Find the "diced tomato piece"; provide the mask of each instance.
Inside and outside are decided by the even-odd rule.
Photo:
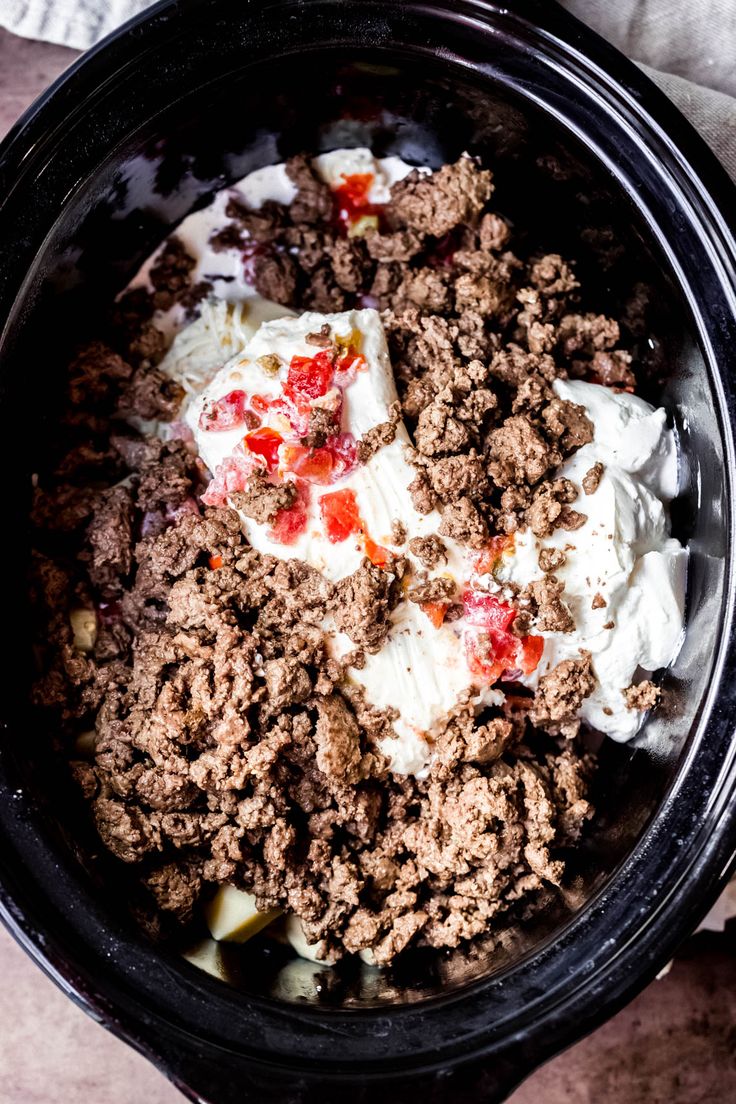
[[[439,629],[442,625],[450,603],[428,601],[421,604],[421,608],[428,617],[434,627]]]
[[[331,350],[326,349],[311,357],[296,356],[291,359],[286,383],[284,387],[284,395],[297,405],[304,402],[325,395],[332,383],[334,373],[333,354]]]
[[[346,229],[360,218],[367,215],[375,215],[380,218],[383,206],[372,203],[368,197],[374,181],[374,173],[357,173],[355,174],[343,174],[343,182],[333,189],[334,199],[334,220],[342,229]]]
[[[466,591],[463,599],[465,616],[470,624],[489,630],[494,630],[498,632],[506,632],[516,616],[516,611],[506,603],[500,600],[494,595],[479,591]]]
[[[465,642],[467,663],[472,673],[488,682],[496,681],[506,670],[515,670],[517,663],[517,656],[520,650],[520,641],[510,633],[491,629],[483,632],[466,634]]]
[[[222,431],[232,429],[244,423],[248,397],[244,390],[233,390],[216,401],[210,406],[205,408],[202,412],[199,419],[199,428],[204,431]]]
[[[331,451],[326,447],[313,449],[300,445],[293,445],[287,444],[283,449],[281,455],[282,464],[284,469],[312,483],[327,485],[333,481],[332,476],[335,462]]]
[[[271,400],[265,396],[256,394],[250,397],[250,405],[253,411],[261,415],[267,413],[271,404]]]
[[[361,522],[355,493],[350,487],[321,496],[319,503],[320,512],[328,540],[332,543],[342,542],[361,529]]]
[[[297,498],[291,507],[278,511],[269,535],[277,542],[287,545],[293,544],[302,533],[306,531],[308,520],[309,490],[307,485],[297,480]]]
[[[348,372],[352,373],[365,370],[367,367],[367,361],[364,355],[356,350],[352,343],[344,351],[337,360],[335,364],[335,371],[340,374],[344,374]]]
[[[353,435],[349,433],[341,433],[327,439],[325,447],[333,458],[333,482],[348,474],[358,465],[357,444]]]
[[[245,489],[250,478],[259,463],[253,454],[234,452],[217,467],[214,476],[202,497],[202,501],[205,505],[216,506],[225,506],[229,494]]]
[[[222,556],[218,554],[219,555],[213,555],[209,557],[209,565],[210,569],[215,570],[220,569],[223,565],[223,560]]]
[[[513,551],[515,544],[515,539],[513,534],[492,537],[488,543],[488,546],[474,557],[473,566],[476,573],[480,575],[493,572],[498,566],[502,556],[506,553]]]
[[[349,206],[354,210],[363,210],[369,203],[368,196],[374,181],[374,173],[342,174],[343,183],[339,184],[335,190],[345,206]]]
[[[392,555],[390,551],[374,542],[371,538],[366,536],[364,539],[364,547],[366,555],[375,566],[385,567],[392,561]]]
[[[544,638],[540,636],[530,636],[532,635],[521,638],[521,652],[520,665],[523,674],[527,675],[532,673],[537,667],[540,661],[544,647]]]
[[[491,641],[480,634],[467,634],[465,640],[466,659],[471,674],[485,683],[492,683],[499,677],[503,669],[503,663],[496,661]]]
[[[297,403],[285,396],[281,396],[273,400],[270,406],[271,412],[282,415],[288,420],[297,437],[305,437],[309,431],[310,412],[311,408],[308,401]]]
[[[244,443],[251,452],[259,456],[264,460],[269,471],[273,471],[279,463],[279,449],[283,442],[282,436],[274,430],[267,427],[262,427],[245,435]]]

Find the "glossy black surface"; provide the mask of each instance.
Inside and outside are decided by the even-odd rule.
[[[736,340],[736,247],[723,213],[736,209],[734,189],[683,119],[631,65],[548,3],[518,2],[502,10],[485,3],[255,2],[194,0],[164,4],[88,56],[27,114],[0,150],[0,311],[9,320],[2,337],[2,412],[12,476],[7,488],[8,534],[2,551],[14,643],[3,674],[3,737],[0,761],[0,877],[4,918],[19,939],[73,997],[165,1067],[193,1095],[213,1102],[370,1099],[495,1100],[549,1056],[610,1014],[659,969],[717,892],[736,847],[735,774],[732,719],[733,398],[728,366]],[[56,390],[65,350],[174,222],[225,183],[300,149],[321,149],[362,143],[434,166],[467,148],[486,155],[499,169],[498,205],[528,240],[563,251],[585,231],[578,255],[584,280],[614,304],[638,280],[651,288],[653,348],[642,336],[639,352],[654,374],[667,369],[664,400],[682,436],[684,467],[677,531],[692,547],[687,641],[665,684],[665,704],[633,749],[606,745],[601,773],[601,825],[577,862],[578,883],[539,924],[493,961],[419,957],[396,975],[326,978],[320,1005],[284,1000],[274,959],[256,943],[235,957],[228,985],[148,946],[127,917],[125,880],[106,880],[107,863],[75,807],[45,732],[26,706],[25,594],[21,582],[29,480],[53,423]]]

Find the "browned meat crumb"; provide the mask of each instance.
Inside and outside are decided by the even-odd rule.
[[[556,447],[549,444],[526,416],[518,415],[507,419],[501,427],[492,431],[489,437],[489,470],[498,485],[503,487],[515,484],[535,485],[553,468],[561,463],[562,455]]]
[[[546,573],[554,572],[565,564],[566,560],[566,556],[563,550],[554,548],[540,549],[538,560],[540,568]]]
[[[149,271],[150,282],[154,290],[153,303],[155,309],[167,310],[176,302],[189,287],[191,282],[191,273],[197,262],[187,251],[183,243],[175,236],[171,236]]]
[[[296,495],[296,486],[293,482],[272,483],[256,471],[250,478],[246,490],[233,493],[230,498],[233,507],[259,523],[264,524],[272,522],[280,510],[287,509],[293,505]]]
[[[637,684],[633,684],[623,691],[628,709],[644,711],[654,708],[657,704],[661,696],[661,689],[649,680],[644,680]]]
[[[304,440],[306,444],[313,448],[318,448],[323,446],[329,438],[338,434],[340,427],[334,411],[314,404],[310,409],[308,434]]]
[[[587,472],[582,481],[582,487],[585,494],[590,495],[594,494],[597,490],[601,480],[604,470],[604,465],[600,462],[596,462]]]
[[[630,367],[632,360],[631,354],[623,350],[615,350],[610,352],[598,351],[594,353],[591,363],[591,370],[604,386],[616,386],[624,388],[633,388],[637,381]]]
[[[581,652],[581,658],[577,660],[570,659],[562,661],[551,671],[540,678],[530,716],[534,723],[548,728],[557,727],[562,736],[576,733],[580,723],[577,715],[583,700],[592,693],[596,683],[591,664],[590,653]]]
[[[564,506],[557,519],[557,526],[567,531],[574,531],[582,527],[587,520],[587,515]]]
[[[572,451],[588,443],[593,440],[594,430],[593,424],[587,416],[584,407],[554,397],[543,409],[542,418],[548,434],[558,443],[565,453]]]
[[[122,584],[132,568],[132,540],[133,503],[130,492],[124,487],[117,487],[100,495],[93,511],[93,516],[86,533],[89,578],[105,597],[113,597],[120,591]]]
[[[297,194],[290,208],[290,215],[294,223],[314,224],[330,220],[333,206],[332,195],[329,188],[316,174],[308,157],[299,155],[289,159],[286,163],[286,173],[296,186]]]
[[[265,254],[255,256],[253,267],[253,284],[260,295],[289,307],[293,304],[297,286],[297,269],[293,258],[286,254]]]
[[[479,170],[470,158],[463,157],[453,165],[446,165],[430,176],[414,171],[392,188],[392,213],[407,227],[420,233],[440,237],[462,223],[472,223],[478,218],[493,189],[491,171]]]
[[[486,544],[489,535],[487,524],[475,505],[468,497],[462,497],[444,507],[442,511],[442,519],[439,529],[441,535],[454,539],[473,548],[481,548]]]
[[[466,496],[476,501],[484,499],[489,491],[489,481],[481,460],[472,449],[468,455],[455,455],[438,459],[430,463],[426,468],[433,491],[439,500],[446,503],[455,501],[459,498]]]
[[[373,427],[365,433],[358,443],[358,459],[360,463],[365,463],[384,446],[392,443],[395,439],[397,427],[401,419],[401,407],[397,400],[389,406],[389,419]]]
[[[605,599],[598,591],[594,596],[592,600],[591,607],[593,609],[598,609],[605,608],[607,604]]]
[[[416,448],[422,454],[429,457],[462,451],[470,442],[471,437],[467,428],[455,415],[454,407],[444,393],[437,397],[421,411],[414,436]]]
[[[202,889],[202,880],[201,873],[192,862],[175,862],[164,864],[144,877],[143,883],[152,894],[159,908],[174,913],[180,922],[185,923],[191,919]]]
[[[418,558],[425,568],[431,569],[447,561],[447,552],[443,541],[438,536],[433,535],[426,537],[418,537],[410,540],[407,547],[412,554]]]
[[[369,651],[377,651],[386,636],[390,626],[389,615],[391,608],[391,587],[392,577],[365,558],[360,568],[336,585],[333,606],[335,621],[338,629],[347,633],[355,644]]]
[[[328,348],[332,345],[331,328],[329,323],[324,323],[318,332],[310,333],[306,335],[305,340],[307,344],[313,345],[319,348]]]
[[[520,596],[520,604],[523,610],[525,603],[535,620],[538,631],[560,632],[565,633],[574,631],[575,625],[572,616],[562,600],[564,585],[553,575],[549,574],[538,580],[534,580],[525,587]]]
[[[428,602],[442,602],[451,600],[455,596],[456,586],[452,579],[444,577],[438,577],[416,583],[408,589],[407,596],[408,600],[418,604]]]
[[[576,314],[569,314],[562,317],[558,333],[558,339],[566,356],[580,353],[593,357],[597,351],[608,351],[619,341],[620,333],[618,323],[614,320],[601,315],[589,313],[584,315]]]
[[[407,535],[406,525],[400,519],[393,519],[391,527],[391,543],[397,546],[403,545],[406,541]]]
[[[532,503],[526,513],[526,520],[535,536],[542,538],[548,537],[561,523],[561,519],[568,504],[576,500],[578,493],[571,481],[564,479],[557,479],[544,484],[536,494]]]

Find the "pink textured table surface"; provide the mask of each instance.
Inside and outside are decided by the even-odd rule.
[[[538,1071],[514,1094],[511,1104],[722,1104],[736,1100],[736,925],[734,921],[725,935],[700,935],[690,942],[668,976],[650,986],[638,999],[601,1029]],[[4,931],[0,930],[0,1104],[177,1104],[183,1097],[147,1062],[84,1015],[45,978]],[[75,53],[64,48],[29,42],[0,31],[0,135],[4,134],[28,104],[74,59]]]

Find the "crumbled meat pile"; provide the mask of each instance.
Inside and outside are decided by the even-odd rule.
[[[154,915],[188,921],[200,897],[225,881],[253,890],[261,908],[279,907],[301,916],[309,941],[323,939],[334,954],[370,948],[383,964],[412,944],[450,948],[486,932],[496,916],[529,915],[543,887],[561,883],[563,849],[575,844],[593,812],[585,796],[592,763],[574,741],[577,708],[594,683],[588,656],[565,663],[541,680],[537,696],[510,695],[506,706],[477,717],[463,706],[437,742],[437,757],[427,780],[391,776],[376,741],[390,730],[390,716],[369,707],[328,657],[320,625],[327,610],[356,645],[350,662],[381,645],[396,597],[385,573],[368,562],[336,588],[304,564],[262,556],[247,545],[233,511],[201,508],[202,470],[185,441],[139,436],[125,419],[175,419],[182,394],[157,368],[165,347],[153,314],[179,301],[191,313],[209,288],[191,281],[193,260],[173,237],[151,271],[152,291],[136,289],[118,303],[105,338],[80,350],[72,363],[55,467],[40,477],[34,508],[38,550],[34,583],[44,664],[35,701],[59,717],[71,744],[84,729],[94,728],[94,757],[73,759],[73,769],[106,847],[139,873]],[[553,478],[555,467],[593,435],[583,409],[554,397],[552,380],[573,375],[629,386],[634,378],[614,320],[580,310],[578,283],[569,265],[557,254],[522,260],[508,250],[509,226],[488,208],[492,176],[467,157],[429,177],[414,173],[395,186],[378,230],[349,238],[334,223],[332,196],[303,156],[286,165],[299,193],[290,209],[270,202],[254,213],[232,198],[228,225],[212,243],[223,251],[258,244],[249,262],[259,292],[286,305],[329,312],[376,302],[384,317],[405,419],[413,435],[414,499],[418,511],[442,510],[442,533],[475,548],[526,523],[539,535],[581,524],[573,488]],[[551,558],[524,601],[554,629],[568,618]],[[253,487],[237,505],[260,520],[289,505],[288,488]],[[85,644],[75,639],[69,614],[79,608],[96,610],[96,636]],[[428,568],[445,557],[441,540],[428,537],[409,546]],[[398,411],[363,447],[368,453],[392,438]],[[311,443],[319,443],[324,427],[314,423]]]

